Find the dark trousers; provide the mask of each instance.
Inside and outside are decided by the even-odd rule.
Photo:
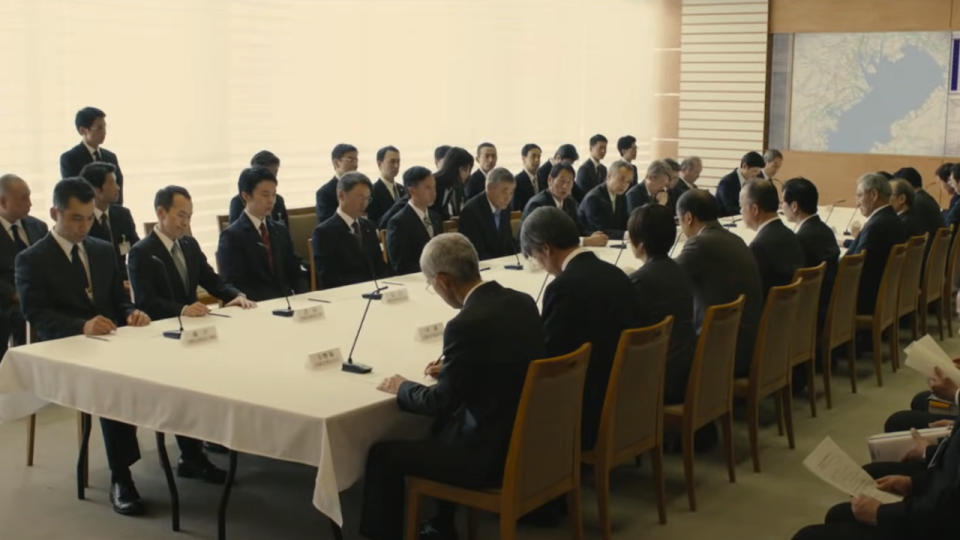
[[[930,395],[930,391],[924,391],[917,394],[911,401],[911,409],[894,413],[886,420],[884,428],[885,432],[907,431],[912,428],[921,429],[929,427],[929,424],[938,420],[949,419],[952,417],[945,415],[938,415],[928,412],[928,398]]]
[[[878,479],[882,477],[894,475],[911,476],[921,473],[926,469],[926,463],[919,461],[910,461],[908,462],[876,462],[863,465],[863,469],[874,479]]]
[[[11,340],[13,345],[20,345],[25,343],[25,322],[20,312],[18,307],[13,307],[0,314],[0,362],[8,349]]]
[[[857,521],[852,512],[851,503],[842,503],[831,508],[827,513],[824,524],[820,525],[807,526],[794,535],[793,540],[893,540],[903,538],[892,531],[886,531],[877,526],[863,524]]]
[[[140,453],[136,431],[136,426],[112,420],[101,418],[100,421],[108,464],[113,477],[113,481],[125,481],[130,479],[129,467],[140,459]]]
[[[176,439],[181,452],[181,456],[182,460],[196,463],[203,459],[202,442],[199,440],[184,436],[177,435]]]
[[[405,477],[414,476],[469,488],[476,488],[497,485],[502,474],[504,457],[503,452],[490,452],[487,448],[473,449],[446,445],[432,438],[418,441],[391,441],[378,443],[372,447],[367,457],[360,530],[360,534],[373,540],[402,540],[405,506]]]

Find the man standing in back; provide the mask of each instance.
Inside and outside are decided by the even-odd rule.
[[[495,146],[489,142],[484,142],[478,145],[476,159],[478,167],[469,177],[464,187],[466,200],[469,200],[484,191],[487,177],[491,170],[496,167],[497,159],[497,151]]]
[[[335,146],[330,154],[335,173],[331,179],[316,191],[316,206],[317,222],[321,223],[333,215],[338,206],[337,191],[337,182],[344,174],[357,170],[358,162],[358,152],[356,147],[350,144],[340,143]]]
[[[123,175],[120,169],[116,154],[102,147],[106,134],[105,112],[95,107],[85,107],[77,112],[75,118],[75,127],[81,138],[81,142],[60,156],[60,170],[61,178],[67,178],[79,176],[81,169],[86,165],[93,162],[106,162],[111,164],[115,167],[116,181],[118,188],[117,204],[123,204]]]
[[[607,141],[606,137],[601,134],[596,134],[590,138],[589,142],[590,154],[590,158],[583,163],[578,170],[575,180],[574,195],[578,201],[582,201],[586,194],[591,191],[594,187],[603,183],[607,177],[607,168],[601,163],[606,153]]]

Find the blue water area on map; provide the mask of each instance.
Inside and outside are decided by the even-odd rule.
[[[838,117],[837,130],[830,134],[828,140],[828,151],[850,153],[868,153],[876,143],[888,143],[892,138],[891,125],[922,105],[934,90],[945,84],[945,72],[930,54],[912,45],[905,45],[901,57],[895,63],[882,56],[877,63],[875,72],[865,74],[869,89],[863,99]]]

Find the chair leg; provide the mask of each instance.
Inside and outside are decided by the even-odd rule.
[[[776,399],[773,401],[775,402],[776,414],[778,426],[778,436],[784,436],[784,413],[782,409],[782,405],[780,400]]]
[[[751,396],[747,401],[747,420],[749,431],[749,439],[754,472],[759,473],[760,470],[758,437],[759,421],[758,417],[759,401],[757,397]]]
[[[927,313],[929,309],[929,303],[925,301],[925,294],[920,303],[920,307],[923,309],[918,309],[919,326],[920,334],[922,335],[927,333],[927,327],[928,323],[927,318]],[[916,340],[918,336],[914,335],[914,340]]]
[[[602,540],[610,540],[611,536],[611,528],[609,512],[610,486],[610,482],[609,478],[610,472],[606,464],[601,459],[594,465],[595,481],[595,489],[598,507],[598,518]]]
[[[826,405],[828,410],[832,408],[832,391],[831,387],[832,369],[832,352],[828,346],[824,346],[822,349],[821,359],[822,363],[822,370],[824,382],[824,386]]]
[[[811,417],[817,417],[816,402],[816,388],[815,365],[815,358],[811,358],[807,364],[808,368],[808,395],[811,412]]]
[[[405,528],[404,540],[417,540],[419,535],[418,529],[420,512],[421,496],[418,491],[407,488]],[[473,508],[469,511],[473,514]]]
[[[732,412],[727,412],[721,419],[721,424],[724,440],[724,453],[728,468],[728,476],[730,483],[735,483],[735,460],[733,434],[733,417]]]
[[[792,394],[788,385],[782,389],[780,393],[783,404],[782,408],[784,412],[784,422],[785,420],[789,449],[795,449],[795,442],[792,413]]]
[[[580,487],[578,484],[568,495],[569,516],[571,524],[573,540],[583,540],[583,527],[582,504]],[[515,538],[512,536],[504,536],[501,527],[501,538]],[[516,521],[515,516],[512,520]]]
[[[665,480],[663,470],[663,463],[662,446],[657,446],[652,452],[653,469],[655,489],[657,500],[659,518],[660,524],[666,524],[667,520],[665,506]]]
[[[693,429],[685,429],[682,438],[684,470],[689,506],[691,511],[696,511],[695,483],[694,480],[694,456]]]
[[[882,330],[876,327],[873,332],[873,358],[877,381],[879,387],[883,387],[882,372],[882,352],[881,348],[882,344]]]
[[[474,508],[469,508],[467,515],[467,534],[468,540],[478,540],[478,511]]]
[[[889,351],[891,359],[891,363],[893,372],[896,373],[899,368],[899,329],[897,325],[893,325],[889,330]]]
[[[944,306],[943,302],[938,302],[937,320],[940,339],[942,341],[945,339],[944,334]]]
[[[916,341],[918,339],[919,321],[919,308],[911,315],[911,321],[912,341]]]
[[[27,429],[26,454],[26,464],[28,467],[32,467],[34,463],[35,434],[36,426],[36,414],[31,414],[28,420]]]
[[[516,519],[502,514],[500,516],[500,540],[516,540]]]
[[[848,343],[848,354],[850,378],[852,393],[857,394],[857,384],[856,355],[855,344],[856,338],[855,334]]]
[[[951,300],[952,292],[950,289],[949,285],[945,286],[941,300],[941,305],[945,315],[948,333],[951,337],[953,335],[952,324],[952,316],[953,318]]]

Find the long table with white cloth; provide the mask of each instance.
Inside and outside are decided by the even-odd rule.
[[[293,309],[323,305],[325,316],[306,320],[274,316],[270,311],[287,306],[283,298],[260,303],[256,309],[227,308],[216,311],[230,317],[182,318],[185,329],[215,325],[217,339],[191,344],[163,337],[163,331],[178,329],[177,318],[155,321],[145,327],[124,327],[101,339],[78,336],[10,348],[0,365],[0,421],[12,420],[36,412],[48,402],[162,432],[173,433],[221,444],[236,451],[317,467],[312,504],[339,525],[343,522],[339,494],[361,478],[369,446],[380,440],[421,437],[429,433],[430,419],[399,411],[394,396],[376,390],[381,380],[395,373],[425,384],[424,367],[440,355],[443,338],[417,339],[417,328],[448,321],[456,312],[428,287],[420,273],[386,278],[388,288],[406,287],[409,299],[397,302],[373,301],[352,358],[373,367],[372,373],[361,375],[343,372],[336,363],[316,368],[309,364],[308,355],[337,348],[346,360],[366,303],[361,294],[373,290],[372,282],[290,296]],[[531,261],[524,261],[524,270],[504,269],[513,257],[481,261],[482,277],[537,297],[547,275]],[[626,248],[590,248],[606,261],[615,262],[627,272],[641,265]],[[738,223],[732,230],[749,241],[753,234]],[[841,232],[843,224],[834,223],[850,215],[831,218],[831,224]]]

